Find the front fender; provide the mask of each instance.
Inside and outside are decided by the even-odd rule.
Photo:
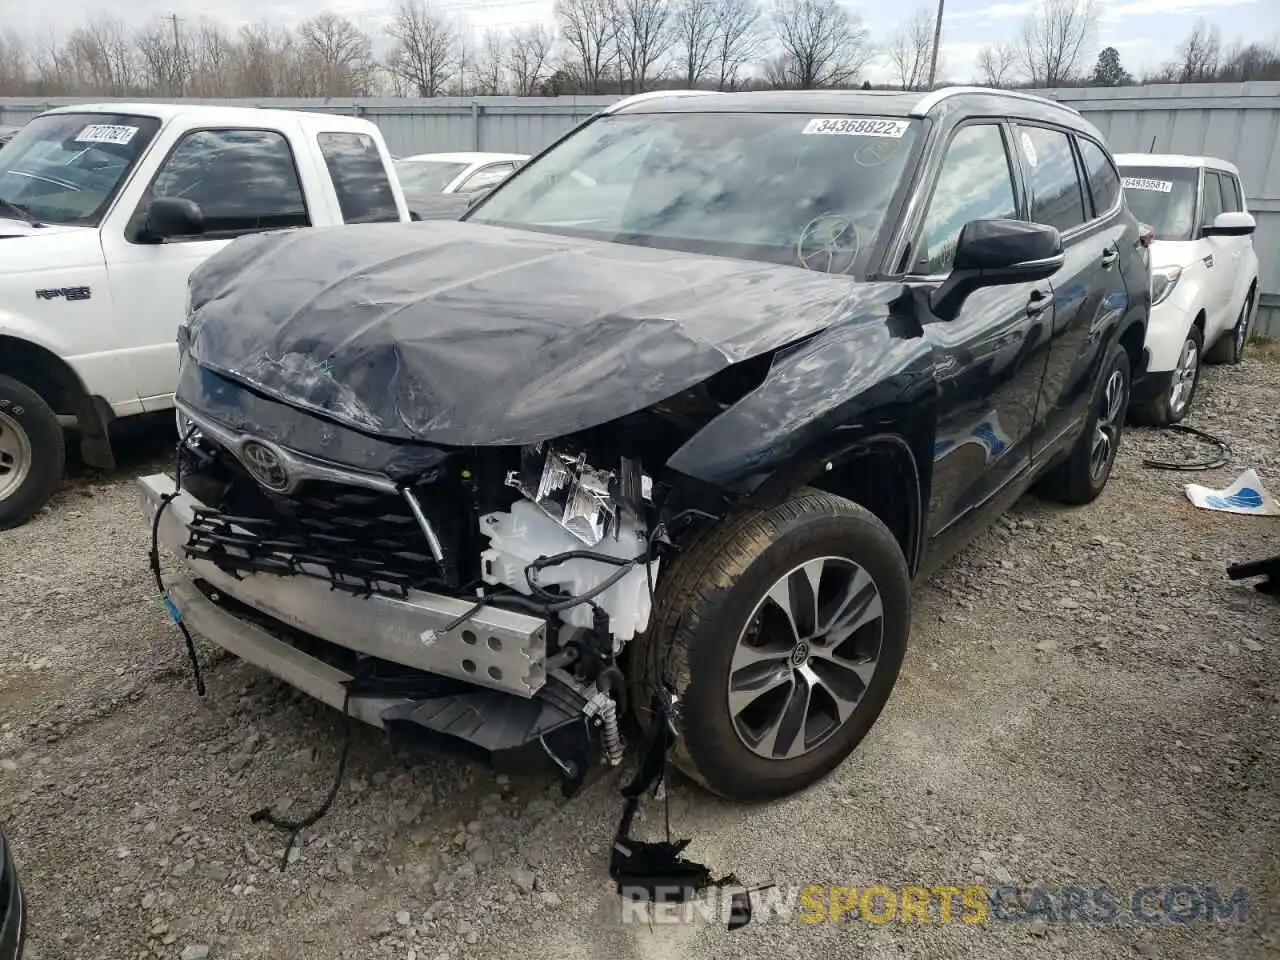
[[[917,463],[929,463],[934,428],[937,386],[933,368],[933,349],[912,319],[895,314],[890,307],[885,313],[834,327],[798,346],[778,352],[765,381],[685,442],[668,460],[669,469],[740,496],[764,495],[806,483],[825,469],[825,464],[859,447],[870,436],[888,432],[917,439],[910,443]]]
[[[73,352],[70,344],[56,335],[57,331],[46,324],[40,323],[13,310],[0,307],[0,337],[10,337],[27,342],[39,347],[60,358],[65,358]]]

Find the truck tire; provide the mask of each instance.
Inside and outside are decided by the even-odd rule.
[[[820,491],[803,490],[774,506],[751,509],[725,519],[681,554],[659,586],[654,622],[633,651],[633,702],[642,710],[651,702],[652,678],[660,675],[677,698],[679,736],[674,753],[676,767],[706,788],[728,799],[752,803],[790,795],[822,779],[855,749],[878,718],[897,679],[910,632],[911,580],[897,539],[877,517],[858,504]]]
[[[1070,505],[1083,505],[1091,502],[1099,496],[1108,481],[1117,454],[1130,394],[1130,363],[1124,346],[1114,342],[1106,356],[1102,373],[1083,431],[1066,459],[1049,470],[1038,484],[1039,492],[1048,498]]]
[[[8,376],[0,376],[0,531],[22,525],[47,503],[63,476],[66,452],[63,434],[53,410],[37,393],[22,383]]]

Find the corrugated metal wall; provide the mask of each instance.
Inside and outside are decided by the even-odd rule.
[[[1235,163],[1241,170],[1249,207],[1260,222],[1254,241],[1262,266],[1261,288],[1263,295],[1255,332],[1280,338],[1280,82],[1049,90],[1047,94],[1076,107],[1101,129],[1115,152],[1142,152],[1153,148],[1159,152],[1215,155]],[[360,115],[378,124],[395,155],[434,151],[471,150],[535,153],[617,97],[477,98],[322,100],[243,100],[215,102]],[[0,125],[18,125],[47,108],[78,102],[71,99],[37,100],[0,97]]]

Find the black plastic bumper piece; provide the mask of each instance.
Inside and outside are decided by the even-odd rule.
[[[1173,371],[1146,372],[1132,381],[1130,404],[1140,404],[1169,393],[1172,385]]]
[[[25,904],[16,868],[4,835],[0,832],[0,960],[17,960],[21,957],[25,932]]]
[[[566,795],[577,791],[600,752],[599,736],[585,711],[586,699],[577,691],[552,676],[533,698],[525,699],[506,693],[476,688],[408,702],[390,708],[380,716],[391,744],[431,755],[447,755],[477,762],[505,774],[541,774],[551,771],[559,775]]]

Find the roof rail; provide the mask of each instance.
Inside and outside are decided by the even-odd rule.
[[[714,95],[720,92],[705,90],[687,89],[685,90],[656,90],[636,94],[625,97],[604,108],[601,112],[605,114],[611,114],[623,108],[642,102],[669,97],[678,97]]]
[[[1078,109],[1053,99],[1019,91],[977,86],[953,86],[939,89],[924,95],[910,111],[910,115],[916,117],[924,117],[938,104],[949,97],[966,94],[993,94],[1056,106],[1077,116],[1084,116]]]

